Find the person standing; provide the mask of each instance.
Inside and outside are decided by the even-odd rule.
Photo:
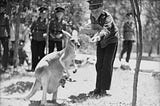
[[[97,46],[96,55],[97,58],[96,65],[95,64],[97,74],[96,79],[96,86],[94,91],[89,92],[89,95],[96,96],[103,96],[107,95],[107,90],[110,90],[112,76],[113,70],[113,65],[115,58],[117,49],[118,41],[118,29],[114,22],[114,21],[110,13],[106,11],[103,10],[103,0],[89,0],[89,8],[91,11],[90,17],[91,21],[91,27],[93,30],[97,30],[96,36],[92,37],[91,41],[97,42]]]
[[[132,50],[133,43],[135,42],[135,29],[133,19],[132,13],[127,13],[126,16],[126,21],[123,26],[123,41],[122,50],[120,54],[119,61],[120,59],[120,62],[123,57],[124,53],[127,53],[125,61],[126,62],[125,65],[129,66],[130,55]],[[120,67],[123,68],[123,65]]]
[[[4,73],[7,68],[8,64],[9,47],[9,42],[10,34],[9,19],[5,13],[6,11],[5,6],[1,1],[0,8],[0,40],[3,47],[3,51],[2,62],[2,70]]]
[[[31,29],[31,44],[32,60],[32,67],[31,71],[34,71],[37,64],[45,55],[44,53],[45,47],[46,41],[45,43],[45,38],[44,34],[48,33],[47,32],[47,28],[46,17],[46,12],[47,8],[43,7],[40,7],[39,9],[40,13],[39,14],[39,18],[35,21],[33,23],[30,29]]]
[[[66,25],[64,23],[63,19],[65,11],[65,9],[61,7],[57,7],[56,9],[55,7],[55,13],[52,18],[50,22],[49,29],[49,53],[53,52],[55,48],[55,44],[58,52],[59,51],[63,49],[62,41],[62,37],[63,35],[62,30],[66,30]]]

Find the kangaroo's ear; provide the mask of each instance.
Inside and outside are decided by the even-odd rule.
[[[62,30],[62,32],[64,35],[65,36],[68,38],[71,38],[72,37],[70,33],[66,31]]]

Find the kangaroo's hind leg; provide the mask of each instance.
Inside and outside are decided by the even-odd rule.
[[[40,81],[36,79],[36,80],[32,88],[30,93],[23,99],[25,100],[29,100],[36,92],[41,86],[41,85]]]
[[[58,103],[56,102],[57,96],[57,91],[58,93],[57,89],[54,93],[53,91],[52,99],[52,103]]]
[[[47,92],[49,81],[48,77],[46,76],[48,75],[44,75],[41,79],[43,90],[43,92],[41,104],[46,105],[47,103]]]

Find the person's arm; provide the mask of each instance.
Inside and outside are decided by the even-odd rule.
[[[111,14],[107,13],[107,18],[106,16],[105,22],[103,26],[101,31],[99,32],[99,36],[103,37],[102,36],[108,37],[111,33],[113,31],[111,30],[114,25],[113,16],[112,18]]]
[[[36,23],[35,21],[34,21],[31,26],[30,29],[31,33],[33,33]]]
[[[9,20],[6,16],[6,28],[8,36],[9,39],[10,37],[10,29],[9,24]]]
[[[62,30],[66,31],[67,29],[67,22],[63,20],[62,23]]]

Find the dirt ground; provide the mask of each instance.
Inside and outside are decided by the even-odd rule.
[[[100,98],[87,98],[87,93],[92,90],[94,89],[95,85],[96,71],[95,73],[94,61],[95,61],[93,58],[93,62],[84,64],[84,65],[79,68],[77,73],[73,74],[71,69],[71,76],[74,81],[66,83],[65,88],[60,87],[58,93],[58,98],[57,102],[62,105],[57,105],[60,106],[131,106],[132,97],[133,85],[134,70],[121,70],[118,65],[118,60],[115,61],[115,65],[113,75],[111,89],[108,93],[111,95]],[[18,69],[21,70],[20,74],[14,75],[17,77],[7,77],[9,78],[2,81],[1,80],[0,87],[0,106],[40,106],[33,103],[33,102],[13,99],[16,97],[22,97],[30,92],[29,91],[29,90],[34,81],[33,73],[29,73],[29,74],[24,71],[22,71],[24,69]],[[144,72],[140,72],[139,74],[138,87],[138,95],[137,106],[160,106],[160,80],[159,76],[153,76],[151,72],[148,72],[144,70],[149,66],[152,67],[148,70],[153,69],[155,68],[150,65],[154,65],[158,67],[158,63],[148,62],[143,62],[143,68]],[[38,91],[31,99],[31,101],[37,101],[41,100],[42,95],[42,91]],[[51,99],[51,95],[47,95],[48,100]],[[135,61],[131,61],[133,62],[133,66]]]

